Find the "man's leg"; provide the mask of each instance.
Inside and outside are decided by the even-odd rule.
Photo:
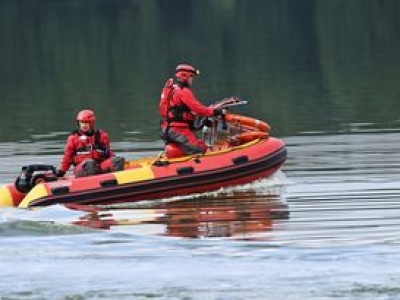
[[[74,172],[75,176],[78,177],[83,177],[88,176],[95,175],[99,173],[99,168],[96,162],[92,159],[87,159],[75,167]]]
[[[196,137],[195,133],[187,128],[175,128],[169,128],[169,135],[170,141],[178,144],[181,148],[187,155],[200,154],[205,152],[207,148],[204,142]]]

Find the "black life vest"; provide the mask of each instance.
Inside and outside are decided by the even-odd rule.
[[[78,155],[83,155],[91,153],[92,151],[96,152],[96,154],[104,158],[108,158],[110,150],[102,143],[100,138],[101,134],[100,130],[95,130],[93,134],[94,136],[94,140],[93,144],[88,144],[84,146],[80,147],[75,150],[75,154]],[[84,135],[81,131],[77,130],[73,130],[72,134],[80,136]],[[90,136],[92,135],[88,135],[86,136]]]

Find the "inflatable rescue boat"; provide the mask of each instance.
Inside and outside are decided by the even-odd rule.
[[[244,184],[273,174],[281,167],[286,158],[286,150],[284,142],[269,135],[270,125],[260,120],[235,114],[227,113],[217,119],[208,120],[208,126],[202,129],[203,138],[210,148],[205,154],[179,157],[171,157],[170,153],[174,152],[173,145],[168,145],[165,150],[158,156],[127,161],[124,170],[116,172],[84,177],[67,176],[63,178],[57,178],[55,167],[48,165],[30,165],[22,168],[22,172],[15,182],[4,186],[0,188],[0,206],[14,206],[22,208],[38,207],[59,204],[101,205],[123,203],[157,199],[189,194],[213,191],[224,187]]]

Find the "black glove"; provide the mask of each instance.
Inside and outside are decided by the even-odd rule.
[[[61,170],[57,170],[56,172],[56,176],[59,177],[63,177],[64,176],[66,172],[65,172]]]
[[[208,127],[212,127],[213,123],[209,118],[206,118],[202,124],[203,126]]]
[[[225,113],[225,110],[221,108],[215,108],[214,111],[214,116],[219,116]]]

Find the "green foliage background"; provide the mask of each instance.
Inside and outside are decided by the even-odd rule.
[[[202,70],[195,87],[198,97],[205,103],[234,94],[251,101],[245,112],[270,122],[277,135],[293,135],[306,131],[334,131],[346,129],[353,123],[373,123],[379,127],[398,127],[400,105],[400,1],[392,0],[168,0],[1,0],[0,5],[0,95],[1,102],[0,141],[27,139],[31,134],[71,130],[74,125],[73,119],[79,109],[89,107],[96,109],[100,126],[109,130],[113,140],[123,140],[125,131],[142,131],[144,138],[156,140],[158,124],[157,105],[161,88],[165,80],[171,75],[176,64],[183,61],[192,63]]]

